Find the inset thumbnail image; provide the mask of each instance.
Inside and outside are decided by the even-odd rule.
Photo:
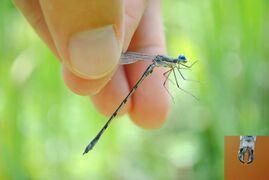
[[[227,180],[254,180],[252,179],[258,180],[262,180],[269,179],[269,170],[268,166],[269,158],[269,136],[225,136],[224,143],[225,148],[224,157],[224,179]]]

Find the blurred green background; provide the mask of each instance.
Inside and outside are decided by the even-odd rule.
[[[97,112],[87,97],[80,97],[70,92],[64,84],[60,75],[60,66],[55,57],[35,33],[23,17],[8,0],[1,0],[0,11],[0,179],[126,179],[130,180],[163,179],[180,179],[187,180],[192,179],[209,180],[223,179],[223,135],[267,135],[269,126],[269,63],[268,59],[269,51],[269,13],[268,9],[269,1],[265,0],[250,1],[242,0],[235,1],[209,0],[200,1],[192,0],[163,0],[163,12],[167,42],[168,55],[177,55],[182,51],[192,61],[199,60],[191,72],[185,72],[188,77],[199,80],[200,84],[189,82],[183,82],[184,88],[200,98],[200,102],[172,86],[171,92],[175,98],[175,103],[169,118],[162,128],[155,130],[144,130],[137,127],[125,116],[116,119],[93,151],[86,156],[81,156],[85,146],[91,138],[93,138],[107,119]]]

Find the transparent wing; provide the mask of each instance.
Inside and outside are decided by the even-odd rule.
[[[140,53],[134,52],[125,52],[127,53],[123,53],[121,56],[120,60],[120,64],[130,64],[140,60],[152,60],[157,56]]]

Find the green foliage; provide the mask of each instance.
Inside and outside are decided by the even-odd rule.
[[[102,126],[107,119],[97,112],[86,97],[80,97],[70,92],[65,86],[60,76],[60,66],[55,57],[38,37],[25,20],[8,0],[2,0],[0,8],[0,130],[0,179],[7,179],[186,179],[223,179],[223,136],[228,135],[268,135],[269,120],[269,84],[267,78],[269,74],[268,48],[269,14],[267,10],[268,4],[267,0],[247,1],[233,1],[207,0],[203,1],[187,0],[169,0],[163,1],[163,13],[167,40],[168,54],[173,55],[183,52],[188,57],[190,61],[199,60],[191,72],[183,72],[188,76],[194,75],[193,79],[197,79],[202,83],[181,82],[185,89],[200,97],[200,101],[196,101],[190,96],[172,86],[172,93],[175,97],[175,102],[171,115],[164,126],[157,130],[148,131],[137,128],[127,117],[118,118],[108,130],[94,151],[86,156],[82,156],[83,149],[88,142]]]

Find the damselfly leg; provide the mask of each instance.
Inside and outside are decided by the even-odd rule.
[[[189,69],[191,69],[193,65],[197,63],[199,61],[196,61],[194,62],[190,65],[189,66],[185,64],[181,63],[179,64]]]
[[[176,82],[177,87],[184,92],[190,95],[197,100],[199,100],[196,96],[191,93],[180,87],[178,82],[176,74],[174,68],[172,69],[174,77],[174,78]],[[186,80],[185,78],[184,80]]]
[[[182,87],[179,86],[178,80],[174,69],[177,69],[178,73],[179,73],[183,80],[196,82],[200,82],[199,81],[188,79],[184,77],[180,70],[181,69],[187,69],[191,70],[191,67],[198,61],[196,61],[189,66],[185,65],[186,64],[181,64],[175,67],[176,66],[173,66],[169,65],[170,69],[163,74],[165,77],[166,78],[163,84],[163,85],[173,101],[174,103],[174,99],[172,95],[165,85],[166,85],[168,79],[169,80],[170,80],[169,76],[171,75],[171,72],[173,72],[174,77],[177,87],[184,92],[190,95],[197,100],[199,100],[196,96],[182,88]],[[180,67],[180,65],[184,65],[186,67],[184,68]],[[171,82],[173,82],[172,80]]]
[[[163,84],[163,85],[165,89],[169,95],[173,102],[174,103],[175,103],[174,99],[172,95],[169,90],[168,90],[166,86],[167,80],[170,80],[171,83],[172,81],[172,83],[174,82],[169,79],[169,77],[172,71],[172,69],[169,70],[164,73],[163,74],[164,78],[165,76],[165,80]]]
[[[176,67],[183,80],[186,80],[199,83],[199,81],[191,79],[189,79],[185,78],[180,70],[183,69],[187,69],[191,70],[192,66],[198,62],[199,61],[197,61],[193,62],[190,66],[180,63],[182,64],[180,64]],[[181,65],[185,67],[186,68],[182,68]]]

